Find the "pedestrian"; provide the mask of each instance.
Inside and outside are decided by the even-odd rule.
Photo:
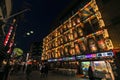
[[[26,70],[26,79],[29,80],[30,80],[30,75],[32,71],[32,64],[28,64]]]
[[[89,80],[96,80],[94,78],[93,71],[91,66],[89,66],[88,71]]]
[[[26,66],[25,62],[23,65],[22,71],[25,72]]]
[[[5,73],[5,69],[6,63],[4,63],[4,59],[0,64],[0,80],[4,80]]]
[[[11,66],[9,62],[8,61],[5,67],[4,74],[4,80],[8,80],[9,73],[11,69]]]
[[[41,74],[42,65],[43,64],[39,63],[39,70]]]
[[[48,64],[45,64],[44,71],[45,77],[49,76],[48,75]]]
[[[41,69],[41,77],[44,77],[45,75],[44,71],[45,73],[45,64],[42,64]]]

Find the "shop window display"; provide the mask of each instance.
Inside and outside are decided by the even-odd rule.
[[[88,61],[84,62],[81,63],[82,69],[84,76],[88,76],[88,69],[90,65],[90,62]]]
[[[104,61],[95,61],[93,62],[94,64],[94,72],[96,77],[103,78],[107,79],[112,80],[111,78],[112,70],[111,72],[107,71],[109,70],[107,69],[111,70],[109,68],[112,67],[109,65]],[[109,67],[108,69],[108,67],[109,66]]]
[[[86,76],[88,76],[88,69],[91,64],[93,72],[94,73],[94,77],[108,80],[115,80],[112,78],[115,78],[111,75],[113,75],[112,69],[110,63],[107,61],[85,61],[81,63],[82,67],[83,74]]]

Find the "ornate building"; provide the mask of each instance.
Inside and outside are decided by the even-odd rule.
[[[61,72],[64,68],[64,70],[67,70],[66,68],[77,69],[72,65],[79,64],[81,69],[81,73],[87,76],[88,73],[86,71],[90,65],[93,67],[96,72],[94,72],[98,75],[94,75],[97,77],[115,80],[119,80],[119,76],[116,76],[120,74],[118,71],[120,71],[118,66],[120,65],[118,61],[116,54],[119,54],[120,46],[119,47],[120,41],[119,37],[120,30],[119,25],[120,27],[120,21],[119,16],[120,18],[120,13],[119,8],[120,10],[119,1],[119,0],[114,1],[110,0],[91,0],[84,3],[76,9],[74,13],[62,22],[60,25],[43,39],[43,49],[42,60],[48,60],[52,66],[54,68],[58,68]],[[68,69],[68,73],[69,71],[69,69]],[[115,74],[116,72],[117,74],[117,75]],[[106,73],[103,72],[105,71]],[[107,75],[109,76],[104,76]]]

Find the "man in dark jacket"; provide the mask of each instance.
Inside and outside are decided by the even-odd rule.
[[[26,79],[29,80],[30,74],[32,71],[32,64],[28,64],[27,66],[26,73]]]
[[[47,77],[48,73],[48,65],[46,63],[44,69],[45,77]]]
[[[93,73],[92,68],[93,67],[89,66],[88,71],[88,75],[90,80],[95,80],[94,77]]]

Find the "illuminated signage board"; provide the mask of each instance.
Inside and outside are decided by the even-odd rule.
[[[85,55],[79,55],[81,56],[76,56],[76,59],[85,59]]]
[[[75,60],[77,58],[73,57],[69,57],[69,60]]]
[[[113,52],[111,52],[113,51],[109,52],[97,53],[97,57],[110,57],[114,56]]]
[[[52,62],[51,58],[50,60],[49,58],[48,62]]]
[[[53,62],[57,61],[57,59],[49,59],[48,62]]]
[[[73,57],[66,57],[62,58],[63,61],[74,60],[76,59],[74,55]]]
[[[111,51],[107,52],[104,52],[100,53],[90,54],[77,56],[76,55],[76,59],[82,59],[80,60],[84,59],[95,58],[101,58],[99,57],[103,58],[106,57],[110,57],[114,56],[114,53]]]
[[[62,58],[59,58],[58,61],[62,61]]]
[[[96,54],[89,54],[85,55],[85,58],[95,58],[96,56]]]
[[[67,57],[56,59],[49,59],[48,62],[62,61],[69,61],[72,60],[70,61],[75,60],[77,59],[78,61],[80,58],[80,60],[94,58],[100,58],[109,57],[113,57],[114,55],[115,54],[111,51],[107,52],[97,53],[91,54],[81,55],[74,57],[76,56],[71,57]]]

